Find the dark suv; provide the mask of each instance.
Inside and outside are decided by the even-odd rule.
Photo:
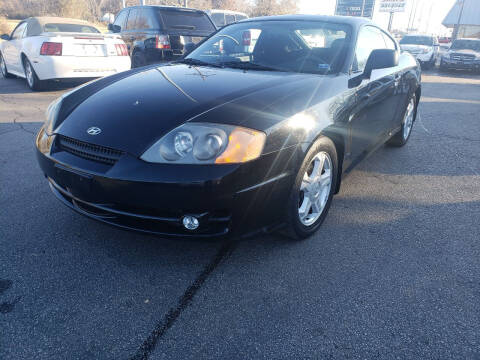
[[[119,33],[127,45],[132,61],[132,67],[137,67],[152,63],[174,60],[183,56],[189,43],[196,44],[217,30],[209,17],[205,12],[195,9],[160,6],[135,6],[126,8],[120,11],[113,24],[109,24],[109,30],[115,33]]]

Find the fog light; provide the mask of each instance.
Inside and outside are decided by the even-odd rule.
[[[185,215],[187,216],[184,216],[182,221],[185,228],[189,230],[194,230],[198,228],[199,226],[199,221],[196,217],[189,215]]]

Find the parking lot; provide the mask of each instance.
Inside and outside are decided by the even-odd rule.
[[[410,142],[403,148],[382,147],[345,179],[322,228],[313,238],[295,243],[274,233],[232,242],[194,241],[162,239],[116,229],[81,216],[66,208],[51,193],[35,159],[34,137],[43,120],[46,106],[65,90],[31,93],[22,79],[0,79],[0,359],[152,359],[247,358],[480,359],[480,75],[455,73],[441,74],[434,69],[423,74],[423,96]]]

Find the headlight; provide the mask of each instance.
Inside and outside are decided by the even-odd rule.
[[[150,147],[140,158],[146,162],[159,163],[198,164],[211,164],[240,163],[249,161],[258,158],[262,152],[266,137],[265,133],[259,131],[236,126],[208,123],[187,123],[171,131]]]
[[[61,106],[63,97],[60,97],[51,103],[48,107],[45,114],[46,120],[45,118],[44,128],[47,135],[52,135],[53,132],[55,128],[55,124],[57,117],[59,111]]]

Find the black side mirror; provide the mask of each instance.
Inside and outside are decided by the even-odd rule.
[[[121,29],[119,25],[116,25],[109,23],[107,29],[108,27],[108,30],[114,33],[118,33],[122,30]]]
[[[189,42],[187,43],[186,43],[184,47],[185,53],[186,54],[190,53],[192,51],[196,48],[196,45],[194,43],[190,42]]]
[[[377,69],[381,69],[393,67],[397,66],[399,62],[399,56],[397,50],[387,49],[377,49],[372,51],[367,61],[364,72],[364,78],[370,78],[373,70]]]
[[[2,34],[0,37],[2,40],[8,41],[10,40],[10,36],[7,34]]]

